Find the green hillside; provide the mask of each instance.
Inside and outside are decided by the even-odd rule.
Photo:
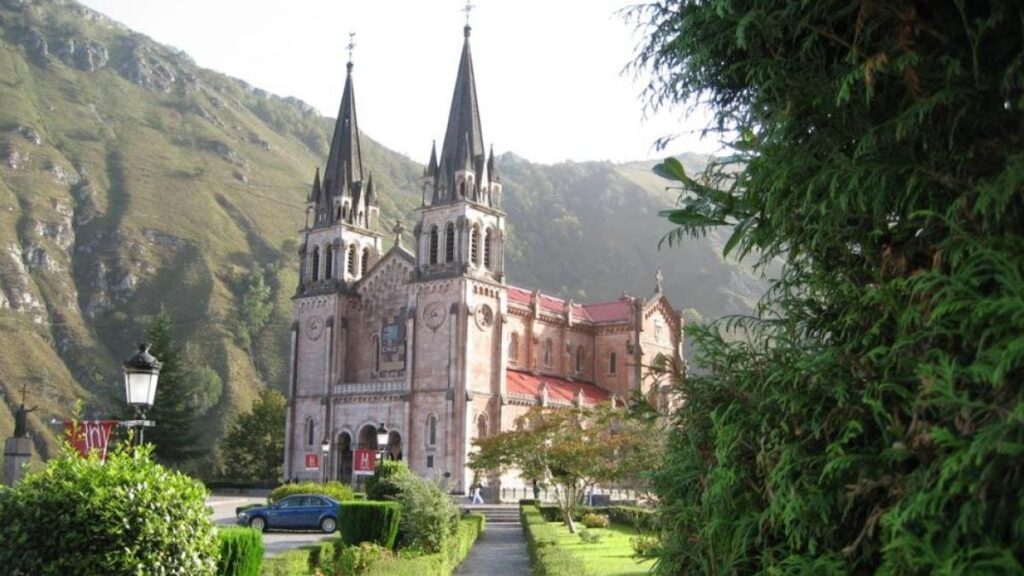
[[[248,408],[261,386],[284,387],[288,329],[296,280],[296,241],[314,168],[325,160],[332,122],[298,100],[270,95],[243,82],[196,66],[186,54],[159,44],[73,2],[0,0],[0,392],[0,436],[8,437],[23,383],[28,386],[36,451],[46,457],[56,446],[49,420],[66,418],[75,399],[86,399],[86,416],[116,414],[124,400],[118,366],[144,332],[145,319],[165,306],[172,316],[189,365],[210,387],[195,401],[207,449],[217,443],[231,415]],[[655,244],[668,227],[655,214],[673,201],[644,165],[596,163],[536,165],[509,154],[499,160],[512,233],[508,269],[509,282],[579,299],[615,298],[624,290],[640,296],[652,292],[654,269],[663,268],[673,303],[708,316],[745,309],[761,288],[743,269],[722,263],[709,242],[658,252]],[[422,167],[363,136],[364,158],[381,194],[382,221],[387,227],[398,216],[413,219]],[[271,288],[269,322],[254,324],[242,320],[243,297],[259,280]],[[443,128],[446,110],[437,110],[438,131]]]

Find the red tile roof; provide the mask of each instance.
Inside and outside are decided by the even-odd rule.
[[[582,390],[585,404],[592,405],[609,401],[611,396],[609,392],[594,384],[581,382],[575,382],[560,378],[550,376],[536,375],[526,372],[508,369],[507,374],[507,389],[509,393],[539,397],[541,385],[546,383],[547,387],[549,400],[560,402],[575,403],[578,391]]]
[[[623,322],[628,320],[630,311],[630,300],[620,299],[615,301],[587,304],[573,304],[573,317],[579,320],[597,323],[614,322]],[[539,297],[541,310],[560,315],[565,315],[566,301],[540,293]],[[529,290],[513,286],[509,286],[507,291],[510,302],[526,306],[531,306],[533,299],[533,293]]]

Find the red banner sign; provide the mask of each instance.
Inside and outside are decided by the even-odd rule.
[[[101,421],[81,421],[76,424],[72,422],[65,422],[64,427],[65,438],[83,457],[87,457],[91,451],[96,451],[102,461],[105,461],[110,438],[113,430],[119,422],[115,420],[103,420]]]
[[[353,456],[353,475],[372,475],[374,474],[377,455],[376,451],[365,449],[355,449]]]
[[[315,470],[319,469],[320,465],[320,455],[316,453],[306,453],[305,456],[305,466],[306,470]]]

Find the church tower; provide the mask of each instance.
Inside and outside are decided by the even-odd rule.
[[[427,440],[410,444],[410,461],[417,470],[424,461],[428,466],[417,471],[428,476],[447,474],[454,489],[466,489],[472,477],[465,464],[472,440],[488,430],[496,430],[500,421],[500,398],[505,381],[502,319],[506,305],[504,264],[505,214],[501,208],[502,189],[492,150],[489,155],[484,145],[470,44],[471,26],[467,25],[440,158],[434,145],[422,181],[422,203],[414,230],[416,259],[410,303],[420,317],[414,344],[414,371],[411,413],[417,416],[411,430],[427,430]]]
[[[295,313],[291,336],[291,369],[289,382],[286,436],[285,474],[290,478],[308,469],[311,461],[318,459],[321,442],[329,440],[332,428],[330,405],[334,385],[343,376],[346,366],[347,333],[344,327],[344,319],[351,308],[358,305],[357,284],[381,257],[382,235],[374,230],[379,214],[378,198],[371,175],[364,176],[354,94],[350,43],[350,55],[341,103],[323,177],[317,168],[307,206],[306,226],[300,233],[300,277],[294,299]]]

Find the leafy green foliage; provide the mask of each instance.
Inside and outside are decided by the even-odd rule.
[[[436,553],[442,551],[445,545],[453,536],[458,526],[459,516],[458,508],[446,492],[437,484],[413,474],[405,474],[393,477],[398,493],[393,497],[401,504],[402,512],[400,527],[400,538],[403,546],[418,549],[428,553]]]
[[[610,524],[610,518],[606,515],[595,513],[586,513],[581,519],[581,523],[587,528],[607,528]]]
[[[217,537],[220,547],[220,553],[217,568],[217,576],[259,576],[261,571],[264,549],[261,532],[251,528],[239,527],[224,527],[217,530]]]
[[[132,576],[145,573],[190,576],[212,575],[216,573],[218,546],[205,503],[206,490],[199,482],[158,464],[151,459],[152,447],[145,446],[135,449],[121,447],[110,452],[104,464],[94,455],[84,459],[68,448],[49,462],[43,471],[30,474],[17,484],[0,491],[0,560],[5,573],[38,575],[95,574]]]
[[[412,474],[407,465],[402,461],[384,460],[376,463],[374,474],[367,479],[365,485],[366,493],[368,500],[382,500],[393,499],[400,493],[401,489],[399,482]]]
[[[326,496],[340,502],[346,502],[354,499],[354,493],[349,485],[335,481],[325,483],[307,482],[282,484],[272,490],[268,497],[268,503],[274,503],[288,496],[299,494],[316,494]]]
[[[536,506],[524,505],[521,509],[521,521],[527,537],[528,552],[531,559],[533,573],[539,576],[556,576],[566,574],[586,574],[582,561],[558,545],[559,540],[557,527],[548,523],[540,513]]]
[[[342,506],[338,520],[338,530],[342,541],[351,545],[357,545],[363,542],[371,542],[389,549],[394,548],[398,534],[401,518],[404,514],[404,510],[398,503],[392,502],[368,501],[345,501]]]
[[[677,226],[669,241],[703,236],[723,224],[732,230],[725,250],[788,260],[754,318],[737,318],[690,331],[698,353],[695,371],[679,387],[687,402],[675,413],[676,430],[658,486],[665,532],[658,570],[662,573],[886,573],[1024,573],[1024,401],[1024,201],[1024,70],[1021,57],[1024,15],[1019,2],[885,3],[663,0],[633,12],[649,33],[637,63],[655,73],[649,93],[654,106],[699,99],[715,112],[714,132],[729,140],[730,155],[716,158],[700,176],[690,176],[669,160],[657,170],[681,189],[680,208],[665,214]],[[725,329],[745,338],[723,339]]]
[[[250,412],[237,416],[222,444],[222,451],[225,462],[225,476],[229,478],[270,483],[276,482],[281,476],[281,468],[284,456],[284,433],[282,424],[285,419],[285,398],[278,392],[269,389],[263,390]],[[347,490],[347,498],[336,499],[351,499],[351,490]],[[278,489],[291,490],[288,484]]]
[[[338,550],[330,573],[342,576],[365,573],[372,566],[390,562],[392,555],[391,551],[388,547],[379,545],[375,543],[363,541],[358,544],[346,546]]]

